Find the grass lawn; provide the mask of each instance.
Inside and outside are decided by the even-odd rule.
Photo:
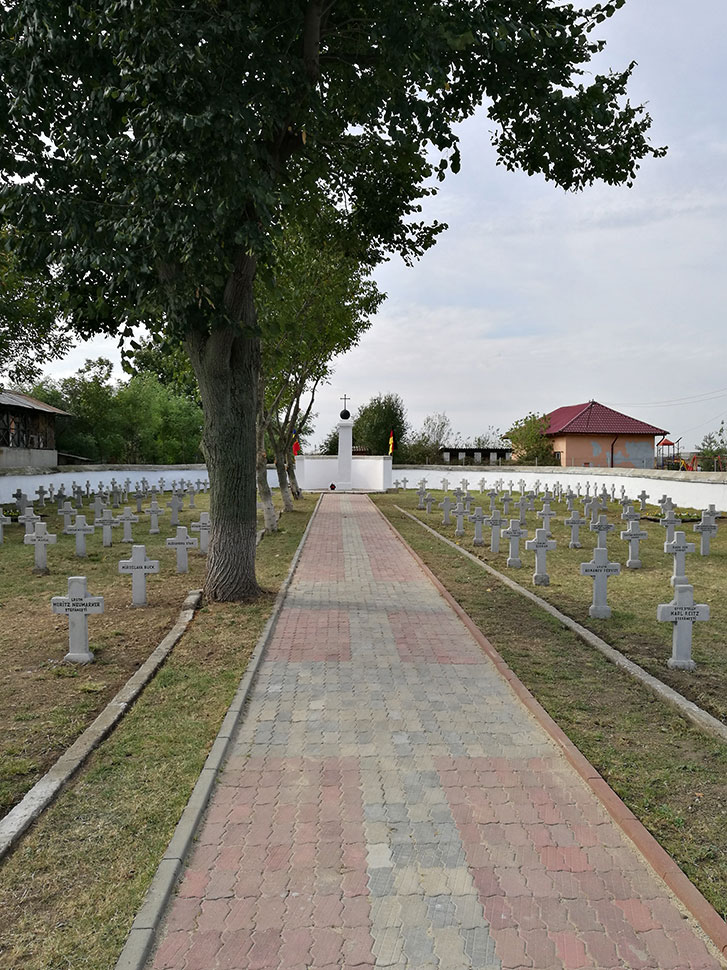
[[[417,501],[411,492],[374,497],[377,505],[460,603],[532,693],[721,914],[727,917],[727,746],[704,735],[648,691],[532,603],[506,587],[450,547],[445,546],[395,509],[396,504],[413,511]],[[552,531],[559,544],[558,555],[548,557],[552,586],[535,590],[685,694],[685,683],[693,677],[690,697],[713,698],[712,713],[723,710],[724,656],[720,619],[726,609],[718,597],[720,576],[725,577],[726,536],[718,536],[713,560],[688,559],[688,573],[694,580],[698,600],[712,604],[714,621],[698,625],[695,655],[700,666],[696,675],[670,673],[664,661],[670,654],[671,626],[655,623],[656,603],[671,599],[670,564],[660,560],[656,550],[658,525],[648,523],[650,548],[644,549],[645,570],[614,579],[609,596],[615,621],[589,621],[587,611],[591,598],[591,584],[577,574],[577,563],[589,560],[595,536],[584,535],[584,550],[563,550],[564,527],[554,521]],[[497,557],[471,546],[471,525],[462,544],[505,573],[506,550]],[[524,569],[506,572],[523,585],[531,587],[533,553],[523,552]],[[624,562],[624,545],[612,540],[611,558]],[[440,528],[441,510],[437,516],[416,512],[429,526]],[[640,606],[639,580],[644,580],[644,606]],[[451,538],[453,526],[441,530]]]
[[[91,757],[78,776],[24,837],[15,851],[0,866],[0,967],[27,970],[107,970],[114,966],[136,912],[191,791],[266,620],[317,499],[306,497],[280,519],[280,532],[265,537],[258,549],[258,579],[269,593],[253,606],[230,604],[206,606],[197,613],[191,627],[126,718]],[[31,686],[25,701],[30,714],[38,710],[35,726],[45,740],[56,707],[65,711],[55,719],[70,722],[66,709],[75,711],[76,730],[52,735],[56,747],[83,727],[94,712],[78,712],[81,700],[104,698],[106,687],[86,695],[78,685],[88,681],[106,684],[107,668],[116,663],[119,684],[125,679],[126,667],[115,657],[130,640],[124,623],[147,612],[140,610],[125,612],[121,604],[131,590],[125,589],[110,628],[96,627],[90,638],[108,664],[96,663],[75,677],[57,676],[48,664],[18,664],[20,674],[28,667],[39,684],[63,687],[62,700],[43,686],[43,700],[34,706]],[[89,588],[95,592],[114,591],[116,579],[99,564],[97,573],[89,572]],[[176,616],[186,589],[201,584],[201,571],[184,576],[170,614]],[[56,631],[53,652],[46,640],[37,656],[62,657],[65,631]],[[34,612],[23,633],[29,643],[35,643],[31,630],[36,621]],[[66,576],[55,566],[51,551],[49,560],[54,576]],[[148,634],[146,654],[157,641]],[[167,561],[166,579],[176,575]],[[48,604],[45,586],[39,599]],[[27,739],[34,734],[25,720]],[[35,752],[38,740],[27,740]],[[141,630],[132,635],[141,642]],[[53,575],[40,581],[52,583]],[[104,575],[109,585],[101,588]]]

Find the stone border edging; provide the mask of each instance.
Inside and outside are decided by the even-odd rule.
[[[515,674],[463,608],[395,528],[382,511],[375,506],[399,541],[405,546],[445,600],[449,604],[521,702],[542,726],[578,774],[593,792],[613,819],[679,901],[695,919],[723,957],[727,956],[727,924],[671,857],[613,790]],[[444,538],[406,511],[394,506],[439,538]],[[458,552],[463,552],[482,565],[487,565],[446,539]],[[487,568],[498,578],[507,579],[489,567]]]
[[[517,583],[468,551],[459,546],[398,505],[394,507],[440,540],[471,560],[511,589],[524,596],[543,609],[573,632],[588,645],[596,649],[610,661],[641,682],[660,698],[706,733],[720,741],[727,743],[727,725],[710,714],[628,658],[605,641],[548,602]]]
[[[13,809],[0,820],[0,860],[15,846],[20,837],[51,803],[92,752],[109,734],[139,696],[185,632],[202,598],[202,590],[192,590],[187,595],[176,623],[147,659],[135,672],[95,719]]]
[[[229,751],[257,672],[273,632],[311,527],[322,501],[322,496],[314,508],[294,555],[288,573],[279,590],[270,616],[260,636],[195,785],[135,918],[124,946],[115,966],[115,970],[143,970],[153,946],[156,933],[182,870],[184,862],[217,780],[217,774]]]

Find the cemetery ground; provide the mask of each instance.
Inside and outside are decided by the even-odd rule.
[[[648,690],[537,606],[422,529],[394,507],[399,505],[454,542],[454,525],[442,526],[442,512],[434,505],[431,516],[416,510],[416,495],[412,492],[375,496],[376,504],[475,622],[519,678],[723,917],[727,917],[727,746],[697,729]],[[488,530],[484,529],[485,547],[472,546],[472,523],[465,521],[467,532],[460,545],[548,601],[723,721],[726,713],[725,685],[727,610],[723,592],[727,575],[727,527],[722,523],[710,557],[702,559],[697,551],[687,557],[687,574],[695,589],[695,601],[711,604],[712,621],[695,625],[694,654],[698,666],[694,673],[668,670],[665,662],[671,653],[671,624],[656,623],[656,605],[671,600],[671,558],[663,555],[664,530],[655,522],[642,522],[650,537],[642,546],[643,570],[625,570],[626,544],[609,535],[609,559],[622,563],[622,574],[609,580],[608,600],[614,612],[611,620],[591,620],[588,615],[593,581],[579,575],[578,565],[591,559],[596,536],[582,529],[582,549],[569,550],[565,506],[557,505],[558,517],[550,525],[559,550],[548,554],[549,587],[532,585],[534,555],[521,545],[522,569],[506,569],[507,543],[503,538],[499,555],[490,553]],[[529,512],[527,528],[533,538],[537,519]],[[476,493],[472,506],[487,506],[487,498]],[[610,509],[610,520],[621,513]]]
[[[267,594],[256,605],[218,604],[204,606],[133,708],[6,859],[0,862],[0,966],[42,970],[71,967],[110,968],[114,965],[139,905],[194,785],[265,622],[315,504],[315,499],[307,496],[280,520],[280,532],[266,536],[258,548],[258,577]],[[131,608],[131,578],[117,574],[119,558],[129,558],[130,546],[115,541],[110,549],[101,549],[101,536],[89,536],[87,561],[75,559],[73,537],[65,536],[51,511],[48,530],[58,532],[58,544],[49,550],[50,575],[34,576],[32,548],[18,544],[18,526],[5,527],[5,542],[0,548],[0,573],[3,577],[2,614],[23,617],[17,624],[3,623],[0,648],[5,674],[0,684],[3,725],[0,758],[5,813],[89,723],[174,624],[188,589],[201,586],[205,559],[192,549],[188,574],[175,573],[175,552],[164,545],[164,538],[175,531],[161,520],[162,536],[149,536],[147,522],[135,526],[134,541],[146,543],[148,557],[161,559],[162,573],[148,579],[149,608]],[[89,619],[89,639],[97,660],[84,668],[60,663],[67,648],[68,618],[50,613],[50,595],[65,593],[67,575],[87,574],[89,591],[105,597],[105,614]],[[197,496],[197,509],[180,512],[180,522],[187,526],[207,506],[207,496]]]

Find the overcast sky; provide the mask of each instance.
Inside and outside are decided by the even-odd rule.
[[[497,169],[484,111],[461,126],[462,171],[446,181],[435,199],[428,201],[425,216],[446,221],[450,228],[416,266],[408,269],[396,258],[376,274],[388,298],[359,346],[338,360],[333,382],[317,394],[316,442],[336,423],[344,392],[353,412],[377,393],[397,392],[403,399],[415,430],[427,414],[444,410],[462,436],[475,436],[491,425],[503,430],[529,411],[541,412],[594,399],[663,428],[690,449],[727,414],[724,323],[727,294],[727,3],[723,0],[630,0],[602,29],[608,43],[605,66],[622,68],[632,59],[639,61],[630,88],[632,102],[646,101],[653,119],[652,142],[670,147],[666,159],[645,161],[633,189],[598,186],[572,196],[538,178]],[[52,370],[55,375],[71,373],[89,356],[116,356],[112,342],[81,346]]]

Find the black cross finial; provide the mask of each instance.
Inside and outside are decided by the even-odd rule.
[[[348,399],[347,395],[345,393],[340,399],[342,400],[344,405],[344,409],[346,409],[346,403]]]

